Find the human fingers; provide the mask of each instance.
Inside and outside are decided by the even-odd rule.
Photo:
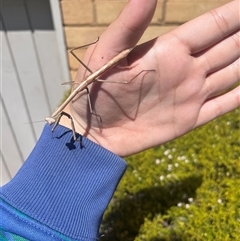
[[[237,60],[228,66],[216,72],[211,74],[206,78],[202,91],[206,96],[207,99],[211,98],[219,94],[228,90],[237,83],[240,79],[240,59],[238,58]]]
[[[213,45],[240,29],[239,11],[240,5],[240,0],[236,0],[229,3],[211,11],[183,25],[176,29],[173,33],[189,50],[190,54],[194,54],[199,52]]]
[[[238,32],[228,37],[202,53],[201,52],[197,58],[198,62],[200,65],[202,70],[207,74],[212,73],[218,70],[227,66],[235,61],[240,57],[240,31],[238,31]]]
[[[120,14],[109,26],[104,33],[100,36],[100,40],[95,49],[94,52],[100,56],[104,55],[105,59],[110,59],[123,50],[129,48],[134,47],[148,26],[154,14],[157,2],[156,0],[129,0],[128,2]]]
[[[96,44],[90,46],[84,55],[83,62],[94,72],[122,51],[129,48],[134,47],[148,26],[152,18],[156,8],[157,0],[129,0],[119,15],[108,27],[102,34]],[[86,74],[87,74],[87,70],[81,66],[80,67],[77,74],[75,78],[77,82],[81,81]]]
[[[237,108],[240,104],[240,85],[232,90],[224,94],[206,101],[203,105],[199,113],[197,122],[196,123],[195,127],[197,127],[207,123],[208,122],[233,110]]]

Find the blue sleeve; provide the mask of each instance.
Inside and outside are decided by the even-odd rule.
[[[11,233],[29,240],[42,240],[46,241],[63,240],[69,240],[92,241],[98,239],[99,226],[101,222],[103,214],[126,168],[126,164],[124,160],[114,154],[92,142],[86,138],[81,137],[81,142],[73,142],[71,130],[59,125],[52,136],[51,126],[46,125],[38,142],[30,155],[14,178],[8,183],[0,189],[1,200],[0,205],[1,209],[0,228],[0,234],[3,240],[11,240],[6,238]]]

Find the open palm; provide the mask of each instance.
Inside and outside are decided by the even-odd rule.
[[[121,156],[126,156],[166,142],[180,136],[209,121],[230,111],[239,106],[239,87],[229,89],[236,84],[240,78],[239,70],[240,44],[239,35],[240,23],[238,13],[239,1],[234,1],[226,5],[189,22],[169,33],[134,48],[128,57],[101,77],[107,81],[104,83],[95,82],[90,88],[91,103],[95,113],[101,117],[101,122],[99,117],[91,114],[89,110],[86,93],[83,93],[68,106],[67,110],[73,116],[78,132],[84,135],[113,152]],[[98,42],[87,50],[84,60],[93,71],[99,68],[118,53],[127,48],[133,47],[138,41],[150,22],[155,9],[156,1],[138,0],[131,0],[126,6],[120,15],[108,28],[103,34]],[[75,81],[81,81],[86,72],[80,67]],[[122,83],[106,83],[113,81]],[[128,84],[121,84],[127,80]]]

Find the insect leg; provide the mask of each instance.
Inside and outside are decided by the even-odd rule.
[[[151,70],[143,70],[141,71],[137,74],[131,79],[127,81],[115,81],[107,80],[97,79],[94,81],[105,83],[103,82],[108,83],[115,83],[124,84],[128,84],[136,78],[141,74],[145,72],[153,71],[157,71],[153,69],[149,69]]]
[[[90,93],[88,88],[86,88],[87,93],[87,97],[90,111],[91,114],[94,115],[99,118],[100,122],[101,123],[102,123],[102,119],[100,115],[96,114],[93,110],[92,106],[91,101]]]
[[[91,73],[93,73],[93,72],[83,61],[78,58],[78,56],[73,52],[76,50],[82,48],[87,47],[96,43],[99,41],[99,36],[98,39],[95,41],[89,44],[88,44],[78,47],[71,49],[70,52],[84,67]]]
[[[75,128],[72,117],[68,113],[64,112],[61,112],[56,121],[54,124],[54,125],[51,131],[53,132],[51,133],[53,133],[60,121],[63,115],[69,118],[71,123],[71,125],[73,136],[74,141],[75,141],[77,140]]]

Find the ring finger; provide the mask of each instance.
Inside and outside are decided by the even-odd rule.
[[[228,90],[237,83],[240,79],[240,70],[239,72],[240,64],[240,58],[238,58],[238,59],[226,67],[209,75],[206,79],[203,89],[203,93],[207,94],[206,98],[208,99],[220,94]]]

